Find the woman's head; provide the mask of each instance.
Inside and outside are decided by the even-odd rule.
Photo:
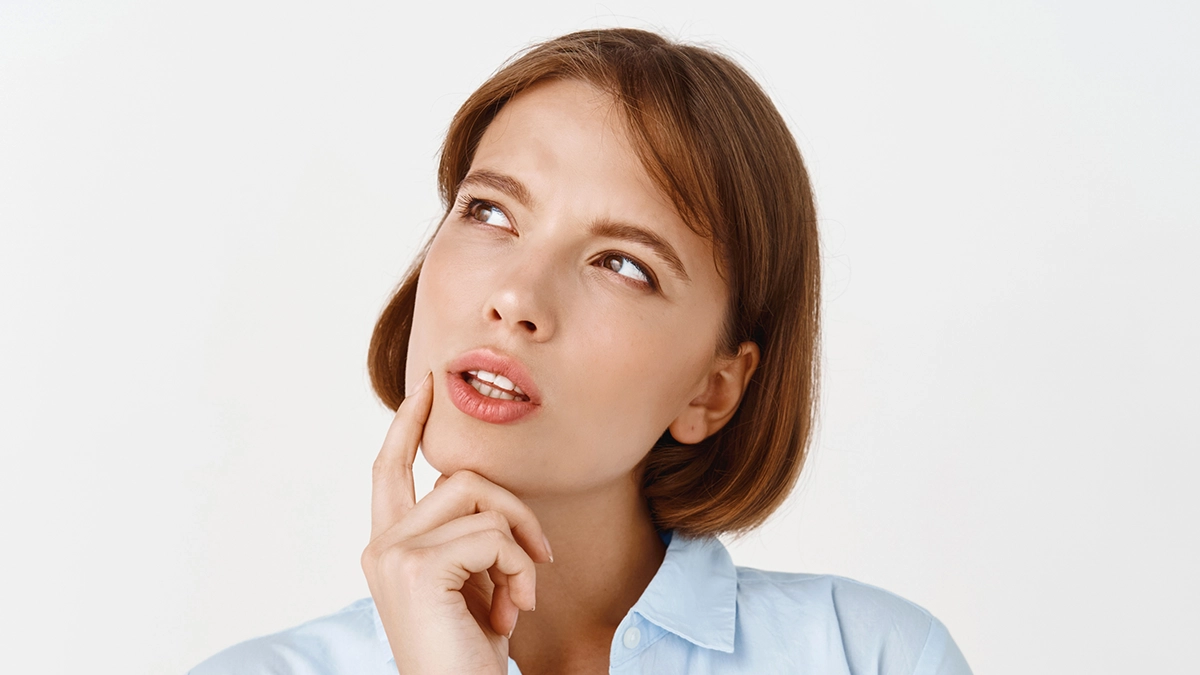
[[[468,467],[526,496],[597,489],[621,480],[638,480],[658,527],[696,533],[744,530],[761,522],[788,494],[799,472],[812,426],[818,317],[818,265],[814,207],[803,163],[785,124],[760,88],[736,64],[706,49],[671,43],[649,32],[619,29],[576,33],[538,45],[506,65],[468,99],[453,120],[443,150],[438,180],[447,215],[378,321],[369,354],[372,382],[383,401],[393,408],[429,369],[434,372],[436,396],[421,448],[433,467],[445,473]],[[499,369],[518,382],[529,403],[481,403],[484,378]]]

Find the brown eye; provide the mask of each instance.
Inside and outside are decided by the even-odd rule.
[[[500,209],[489,203],[479,200],[474,200],[468,205],[467,210],[468,215],[473,219],[479,222],[500,227],[512,228],[506,216]]]
[[[648,285],[652,285],[649,275],[637,262],[627,256],[617,253],[608,253],[601,260],[602,265],[614,272],[637,282]]]

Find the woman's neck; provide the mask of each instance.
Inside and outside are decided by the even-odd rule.
[[[603,489],[561,497],[525,499],[540,521],[553,549],[554,562],[538,565],[536,612],[522,612],[510,642],[510,653],[526,675],[542,672],[579,672],[603,665],[599,672],[607,672],[611,640],[615,630],[661,566],[666,548],[651,522],[649,511],[636,482],[628,479]]]

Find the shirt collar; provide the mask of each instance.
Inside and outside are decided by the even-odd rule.
[[[668,547],[661,566],[631,610],[660,627],[701,647],[729,653],[733,653],[736,621],[737,578],[736,569],[726,548],[716,537],[688,537],[669,531],[661,535]],[[393,659],[380,618],[372,601],[371,613],[379,639],[389,662]]]
[[[632,609],[649,621],[701,647],[733,653],[736,622],[737,579],[736,569],[726,547],[713,536],[694,538],[670,532],[664,535],[668,548],[660,568]]]

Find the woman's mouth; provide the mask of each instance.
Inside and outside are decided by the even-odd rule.
[[[538,411],[542,403],[541,393],[527,369],[517,358],[509,356],[491,348],[479,348],[462,354],[448,364],[445,379],[446,388],[450,399],[461,412],[486,422],[498,424],[513,422]]]
[[[495,424],[511,423],[538,411],[540,406],[532,402],[527,395],[517,393],[515,384],[511,390],[498,385],[494,380],[490,383],[483,379],[493,374],[485,371],[446,372],[445,382],[449,398],[460,411],[482,421]],[[505,381],[501,379],[499,385],[503,385]]]

